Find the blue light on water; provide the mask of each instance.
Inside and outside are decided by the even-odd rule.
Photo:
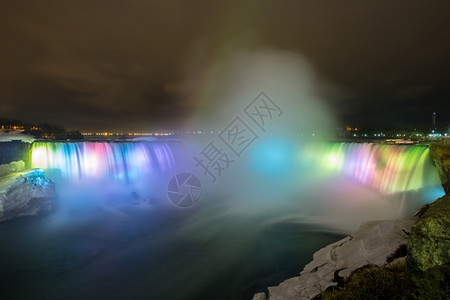
[[[290,172],[292,165],[294,153],[293,145],[288,141],[281,139],[266,139],[268,140],[259,141],[251,146],[250,160],[252,168],[256,173],[266,176],[277,176],[275,177],[286,175]]]
[[[437,199],[442,197],[446,194],[441,186],[434,186],[436,187],[431,187],[422,189],[421,192],[421,204],[428,204],[433,202]]]

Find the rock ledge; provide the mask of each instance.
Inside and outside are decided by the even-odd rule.
[[[267,288],[269,291],[268,295],[261,293],[256,294],[253,299],[287,300],[292,299],[312,299],[330,287],[336,286],[341,281],[346,279],[357,269],[369,264],[380,265],[384,265],[391,261],[397,255],[398,250],[402,248],[406,248],[407,240],[411,230],[412,225],[417,221],[417,217],[407,218],[382,221],[373,221],[363,223],[358,230],[351,235],[316,252],[313,256],[313,261],[306,265],[298,277],[288,279],[277,286]]]
[[[5,221],[16,217],[36,215],[42,212],[49,211],[53,208],[56,199],[54,183],[44,176],[44,171],[40,169],[34,169],[26,172],[13,174],[9,176],[1,178],[0,183],[0,221]]]

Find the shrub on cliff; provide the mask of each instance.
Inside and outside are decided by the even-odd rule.
[[[430,152],[430,156],[433,162],[436,167],[444,189],[446,193],[450,193],[450,143],[447,139],[446,141],[437,143],[433,143],[429,145]]]
[[[406,277],[406,263],[403,261],[384,266],[379,266],[371,265],[362,268],[354,272],[344,284],[343,287],[322,293],[321,297],[319,298],[328,300],[347,299],[405,299],[407,282]]]
[[[450,294],[450,233],[450,195],[446,195],[432,203],[422,210],[420,218],[413,226],[408,246],[408,285],[409,291],[408,298],[413,299],[447,299]]]

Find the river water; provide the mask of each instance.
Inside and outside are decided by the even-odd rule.
[[[424,203],[432,201],[443,192],[427,156],[426,148],[382,148],[365,145],[338,145],[316,148],[309,152],[327,159],[300,173],[292,172],[299,167],[289,164],[288,176],[283,175],[285,166],[266,164],[264,169],[256,168],[260,175],[239,172],[222,180],[220,185],[205,185],[202,198],[194,207],[184,210],[169,203],[166,195],[144,195],[146,189],[138,184],[139,193],[119,187],[120,181],[102,182],[92,179],[98,173],[122,172],[131,163],[138,162],[135,157],[128,161],[134,145],[120,146],[121,157],[114,148],[119,146],[89,145],[89,150],[79,146],[59,144],[43,148],[39,145],[39,155],[45,155],[45,165],[41,165],[56,182],[58,198],[56,211],[50,215],[17,219],[0,224],[0,287],[2,299],[180,299],[251,299],[252,295],[299,273],[315,251],[326,245],[336,241],[355,230],[362,221],[393,218],[410,215]],[[99,159],[109,158],[102,164],[83,166],[90,149],[106,151]],[[138,146],[140,153],[151,153],[153,158],[167,160],[146,146]],[[50,153],[63,148],[62,154],[57,155],[75,160],[54,159]],[[340,172],[315,172],[314,170],[331,168]],[[242,170],[249,170],[254,162],[250,160],[248,165],[243,164]],[[384,175],[396,186],[386,186]],[[57,164],[71,167],[70,171],[59,168]],[[137,174],[126,174],[127,180]],[[310,154],[308,161],[315,160]],[[302,156],[308,156],[305,149]]]

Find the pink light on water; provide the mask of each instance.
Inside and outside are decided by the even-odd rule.
[[[312,160],[317,172],[326,174],[329,173],[342,173],[364,185],[369,186],[385,194],[414,190],[418,190],[425,187],[439,185],[439,179],[429,157],[429,151],[427,147],[418,146],[384,145],[364,143],[331,143],[327,144],[311,144],[306,146],[303,155],[308,159]]]

